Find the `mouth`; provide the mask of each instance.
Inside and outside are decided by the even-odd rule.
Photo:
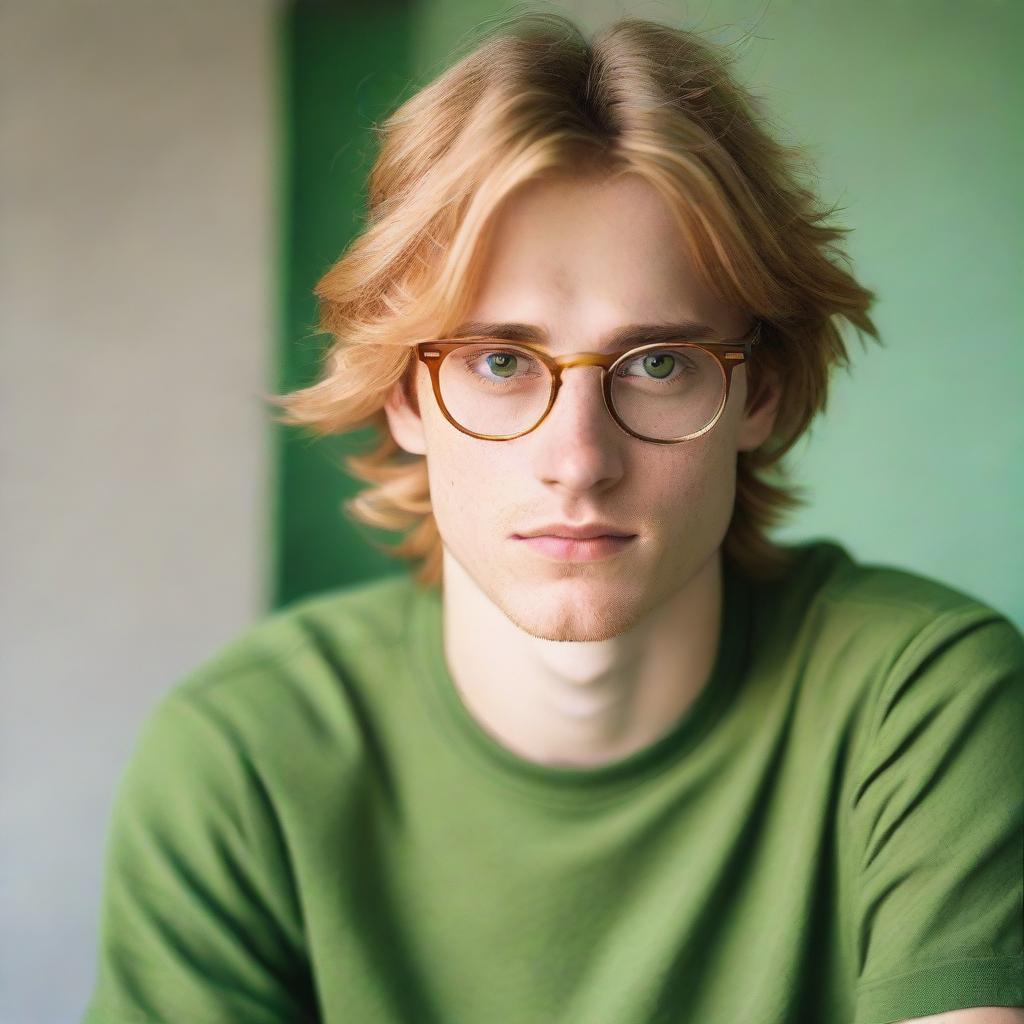
[[[551,535],[543,535],[527,537],[513,535],[513,539],[539,555],[557,561],[585,562],[607,559],[626,551],[636,538],[635,535],[601,535],[590,538],[576,538]]]

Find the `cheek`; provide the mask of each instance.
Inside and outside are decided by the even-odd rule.
[[[670,459],[649,467],[653,503],[664,513],[669,512],[673,530],[686,532],[704,524],[715,531],[731,517],[735,487],[735,453],[722,435],[715,437],[713,431],[711,436],[701,441],[688,443],[687,450]]]
[[[494,456],[483,443],[463,444],[460,437],[454,437],[443,425],[437,429],[428,428],[427,466],[431,506],[443,540],[450,544],[461,538],[469,540],[483,520],[503,507]]]
[[[667,458],[659,459],[656,452],[647,471],[659,494],[668,501],[693,500],[708,492],[712,487],[720,462],[720,454],[714,444],[704,440],[685,442],[676,450],[667,450]]]

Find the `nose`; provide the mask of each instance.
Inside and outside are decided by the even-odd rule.
[[[628,437],[611,416],[604,402],[601,367],[577,366],[563,370],[562,382],[548,416],[534,431],[537,475],[547,483],[575,492],[610,486],[622,475],[621,441]]]

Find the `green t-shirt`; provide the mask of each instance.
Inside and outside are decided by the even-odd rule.
[[[263,1024],[320,1020],[324,1024],[876,1024],[970,1006],[1021,1004],[1024,942],[1024,636],[1004,615],[945,584],[894,568],[859,564],[835,541],[807,541],[784,581],[757,584],[726,567],[723,628],[712,678],[689,709],[654,744],[624,760],[593,769],[544,766],[520,758],[483,730],[461,702],[444,662],[441,597],[402,574],[307,597],[261,620],[170,690],[150,712],[118,788],[108,839],[96,988],[83,1020],[89,1024]]]

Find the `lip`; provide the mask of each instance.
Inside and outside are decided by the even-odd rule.
[[[553,537],[575,539],[579,540],[610,536],[615,537],[630,537],[635,535],[626,530],[622,530],[610,523],[595,522],[576,526],[558,523],[544,524],[521,534],[514,534],[514,538],[545,537]]]
[[[586,562],[607,559],[626,550],[635,539],[635,535],[627,536],[614,536],[606,535],[582,539],[576,538],[546,535],[526,537],[515,536],[514,539],[541,555],[559,561]]]

